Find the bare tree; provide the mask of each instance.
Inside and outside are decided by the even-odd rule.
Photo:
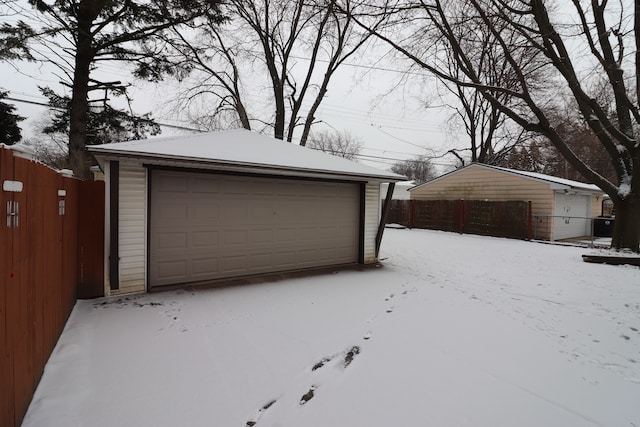
[[[308,141],[307,146],[310,148],[318,150],[337,156],[345,158],[349,160],[355,160],[362,147],[362,141],[356,138],[347,131],[338,132],[338,131],[319,131],[315,132],[312,132]]]
[[[476,90],[496,108],[527,131],[545,136],[570,164],[589,182],[595,183],[610,196],[615,205],[616,217],[612,247],[640,252],[640,144],[638,138],[640,115],[638,111],[640,55],[627,55],[629,45],[634,53],[640,46],[640,5],[636,1],[635,11],[626,3],[572,0],[561,14],[549,9],[548,2],[541,0],[431,0],[426,2],[398,1],[386,5],[385,13],[396,11],[412,18],[415,25],[429,27],[438,43],[433,44],[451,53],[458,63],[462,76],[453,75],[432,59],[441,52],[430,50],[428,55],[389,32],[385,33],[370,28],[375,34],[421,67],[444,79]],[[558,130],[552,113],[562,101],[561,93],[570,94],[585,125],[602,145],[616,173],[615,181],[608,179],[588,164]],[[484,78],[474,53],[468,51],[457,29],[461,25],[459,10],[461,6],[479,23],[491,31],[491,45],[498,48],[514,79],[507,84],[501,83],[497,86]],[[545,85],[531,79],[523,65],[523,57],[537,61],[538,73],[545,76]],[[605,82],[604,91],[610,95],[604,101],[597,96],[604,90],[601,82]],[[508,94],[510,101],[506,102],[496,94]],[[366,17],[358,21],[367,28]],[[608,108],[607,99],[612,99],[612,108]],[[625,79],[625,69],[632,73]]]
[[[245,96],[239,62],[245,56],[243,35],[236,23],[228,21],[221,27],[217,21],[206,21],[199,29],[195,38],[191,32],[184,32],[177,28],[165,37],[166,43],[174,48],[173,59],[183,70],[188,70],[189,77],[186,81],[187,88],[178,95],[175,105],[179,111],[185,112],[188,119],[199,128],[211,130],[228,126],[251,129],[251,120],[244,100]]]
[[[396,163],[391,166],[391,171],[398,174],[406,176],[410,179],[420,183],[428,181],[436,177],[436,174],[433,166],[429,158],[425,156],[417,156],[416,158],[402,161]]]
[[[521,143],[521,134],[512,132],[512,123],[503,112],[474,88],[460,82],[466,81],[464,71],[460,66],[456,52],[446,48],[433,32],[433,28],[426,28],[426,34],[418,34],[431,38],[435,36],[443,48],[440,55],[433,56],[439,67],[447,72],[453,79],[444,78],[439,76],[438,80],[444,85],[457,102],[451,106],[455,111],[454,120],[461,123],[468,138],[467,148],[461,149],[453,148],[449,152],[458,158],[463,166],[467,161],[490,164],[496,163],[514,147]],[[473,11],[466,8],[464,1],[456,5],[457,21],[449,27],[456,34],[461,46],[476,65],[479,78],[487,83],[488,88],[494,87],[509,86],[516,77],[501,51],[500,47],[493,43],[492,28],[510,39],[516,38],[515,32],[498,19],[491,17],[492,27],[485,25],[473,15]],[[539,79],[536,70],[535,51],[528,50],[530,57],[521,54],[519,60],[523,71],[531,81]],[[510,92],[488,89],[502,104],[509,105],[512,99]],[[421,43],[416,38],[415,43]]]
[[[605,148],[578,114],[575,104],[568,100],[566,105],[571,107],[548,114],[552,119],[556,130],[562,137],[570,148],[592,169],[610,181],[615,182],[616,174]],[[536,135],[525,143],[517,145],[504,156],[499,159],[496,165],[506,167],[537,172],[572,180],[580,181],[584,179],[572,164],[567,161],[544,135]]]
[[[304,146],[308,140],[312,125],[317,121],[316,114],[328,90],[331,79],[340,66],[363,46],[370,37],[370,33],[354,26],[352,15],[341,10],[352,11],[351,0],[344,0],[338,9],[337,0],[286,0],[282,1],[264,0],[228,0],[222,12],[230,18],[223,26],[209,26],[195,37],[180,32],[171,42],[186,64],[190,64],[197,73],[197,83],[183,95],[184,105],[195,103],[203,97],[213,100],[214,108],[203,112],[204,117],[235,112],[235,120],[247,129],[258,123],[271,127],[276,138],[293,141],[300,127],[299,143]],[[266,108],[272,112],[270,117],[262,119],[260,108],[255,107],[251,113],[246,97],[246,87],[261,74],[267,76],[271,100]],[[242,75],[237,61],[245,62]],[[254,74],[245,71],[253,68]]]

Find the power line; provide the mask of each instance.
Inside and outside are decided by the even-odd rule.
[[[356,68],[361,68],[371,70],[390,72],[401,74],[405,74],[423,76],[427,76],[430,74],[423,72],[423,73],[412,71],[401,70],[389,68],[373,66],[365,65],[344,62],[339,65],[349,66]],[[290,58],[311,61],[311,58],[309,58],[298,56],[290,55]],[[320,62],[329,63],[329,60],[315,58],[315,62]]]
[[[12,101],[41,106],[60,111],[66,111],[63,109],[58,107],[50,106],[49,104],[41,102],[26,100],[8,96],[3,99]],[[185,126],[175,125],[164,123],[158,122],[154,120],[148,119],[141,119],[150,122],[158,124],[160,126],[174,129],[190,131],[195,132],[204,132],[203,130],[194,128],[190,128]]]

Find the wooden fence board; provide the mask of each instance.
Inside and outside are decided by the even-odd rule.
[[[8,310],[12,295],[9,285],[12,278],[12,254],[10,249],[13,244],[13,236],[6,224],[7,202],[13,201],[13,193],[0,191],[0,209],[2,213],[2,219],[0,223],[0,341],[0,378],[2,378],[2,385],[0,389],[0,425],[7,426],[14,425],[15,415],[14,396],[15,384],[13,372],[13,344]],[[4,149],[0,149],[0,185],[7,180],[13,180],[13,159],[11,153]]]
[[[476,234],[523,239],[532,238],[530,204],[524,201],[494,201],[472,200],[393,200],[387,223],[397,223],[412,228],[421,228],[455,232]]]
[[[104,225],[105,199],[104,195],[105,187],[104,182],[79,182],[79,187],[78,238],[78,257],[79,279],[78,298],[92,298],[104,295],[104,259],[96,257],[95,253],[102,253],[104,249]]]
[[[0,375],[2,385],[0,389],[0,425],[17,427],[21,423],[44,369],[47,360],[53,350],[76,300],[80,280],[79,253],[79,231],[80,215],[89,214],[98,231],[93,231],[88,223],[84,228],[93,236],[103,236],[104,202],[80,207],[83,203],[80,194],[81,184],[86,191],[94,193],[94,200],[104,199],[104,183],[82,183],[75,179],[64,177],[47,167],[25,159],[14,157],[11,151],[0,148],[0,177],[2,181],[13,180],[23,182],[23,191],[18,193],[0,191],[1,206],[4,214],[0,227],[0,319]],[[103,288],[102,275],[98,276],[94,271],[103,270],[103,237],[86,248],[83,255],[92,269],[94,288]],[[20,211],[18,228],[6,227],[6,201],[18,202]],[[62,199],[65,205],[63,214],[59,209]],[[67,194],[58,194],[61,189]],[[92,212],[92,208],[103,211]]]

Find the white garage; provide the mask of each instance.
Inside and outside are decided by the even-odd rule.
[[[342,265],[376,263],[383,230],[379,200],[381,184],[405,180],[401,176],[244,130],[236,130],[181,137],[161,138],[104,145],[90,148],[105,172],[107,207],[106,294],[111,295],[144,291],[165,286],[219,282],[227,279]]]

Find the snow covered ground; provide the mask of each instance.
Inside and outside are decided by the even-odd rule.
[[[387,229],[383,241],[384,267],[230,288],[173,291],[125,298],[79,301],[54,352],[25,419],[23,426],[306,426],[387,426],[640,426],[640,268],[589,264],[580,260],[586,249],[431,231]]]

